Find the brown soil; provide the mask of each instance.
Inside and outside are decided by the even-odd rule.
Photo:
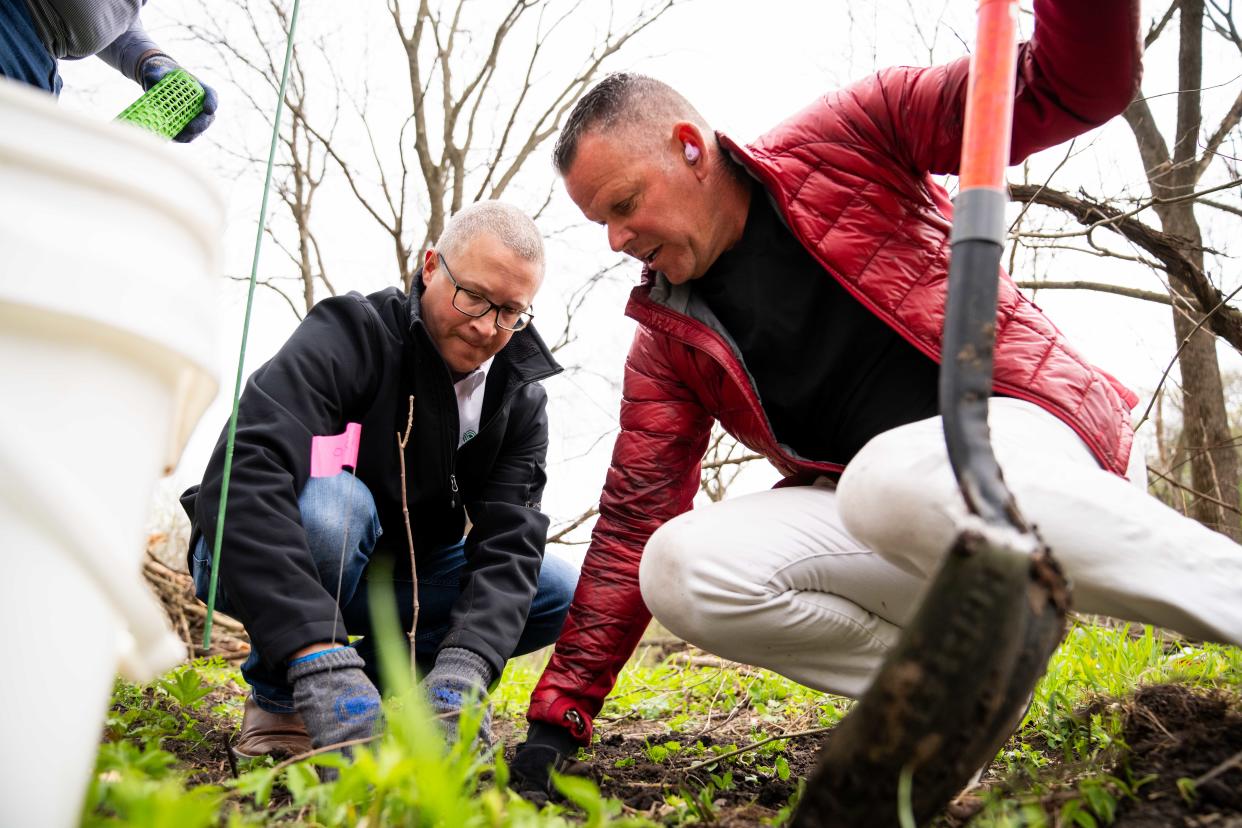
[[[190,711],[204,739],[200,742],[169,741],[164,747],[177,755],[187,768],[193,769],[193,775],[188,779],[188,784],[218,784],[236,776],[236,768],[228,747],[234,737],[237,720],[213,714],[211,709],[222,702],[235,700],[241,691],[234,686],[226,689],[215,690],[206,697],[203,704]]]
[[[1139,787],[1137,798],[1121,797],[1115,825],[1125,828],[1242,828],[1242,697],[1233,692],[1193,690],[1180,685],[1159,685],[1143,688],[1128,700],[1100,700],[1083,714],[1119,705],[1123,720],[1123,739],[1129,749],[1109,767],[1079,769],[1059,768],[1060,756],[1049,755],[1055,765],[1047,770],[1047,778],[1067,781],[1086,772],[1107,772],[1121,779],[1153,778]],[[745,714],[700,731],[692,724],[682,732],[669,732],[662,722],[627,720],[601,722],[592,760],[583,770],[595,779],[605,795],[622,801],[627,813],[643,815],[658,822],[675,811],[667,797],[690,798],[712,780],[708,769],[687,770],[706,755],[687,755],[699,740],[705,747],[752,744],[755,732],[773,733],[772,725]],[[711,772],[732,771],[732,787],[715,792],[709,808],[718,826],[759,825],[786,805],[800,778],[811,775],[824,733],[790,738],[781,754],[789,764],[788,780],[759,766],[772,766],[776,756],[753,751]],[[166,740],[165,748],[175,753],[194,784],[219,783],[235,774],[227,748],[239,722],[241,687],[220,687],[191,713],[203,737],[201,741]],[[188,593],[188,577],[148,565],[148,575],[168,604]],[[979,809],[980,791],[960,798],[936,824],[950,828],[966,826]],[[524,722],[497,721],[495,734],[508,746],[507,759],[524,736]],[[1050,786],[1042,804],[1055,823],[1055,815],[1073,791],[1073,782]],[[678,741],[684,750],[659,763],[649,761],[643,746]],[[219,637],[227,658],[245,656],[244,633]],[[182,614],[179,626],[189,640],[201,635],[201,620]],[[148,703],[176,712],[175,702],[155,699],[148,690]],[[226,716],[211,711],[220,702],[228,702],[236,709]],[[786,722],[788,730],[811,729],[813,722]],[[1193,795],[1183,793],[1178,780],[1193,780]],[[987,775],[983,787],[1003,785],[995,774]],[[287,804],[278,788],[273,805]]]
[[[689,767],[706,758],[707,754],[672,758],[660,763],[651,762],[644,751],[646,745],[675,741],[687,748],[701,741],[704,747],[736,745],[741,748],[753,741],[748,733],[722,737],[718,735],[651,731],[649,723],[620,722],[608,726],[607,734],[594,744],[592,760],[576,769],[595,780],[604,795],[622,801],[627,813],[643,815],[656,821],[676,809],[666,803],[666,795],[688,798],[711,782],[711,774],[721,775],[727,770],[732,772],[732,788],[714,793],[712,808],[718,821],[712,824],[732,826],[755,825],[777,813],[788,801],[797,786],[797,780],[808,775],[815,766],[822,734],[790,738],[782,755],[789,764],[789,780],[781,780],[777,774],[760,772],[755,766],[772,766],[774,756],[760,757],[754,752],[743,756],[741,765],[721,763],[719,767],[687,771]],[[511,760],[516,743],[522,741],[519,734],[507,740],[506,758]]]
[[[1163,828],[1167,826],[1242,826],[1242,699],[1224,692],[1196,693],[1177,685],[1159,685],[1141,689],[1126,705],[1124,740],[1130,748],[1128,767],[1134,780],[1153,775],[1157,778],[1140,788],[1138,801],[1126,800],[1119,809],[1116,825],[1125,828]],[[1187,803],[1178,789],[1178,779],[1196,780],[1191,803]]]
[[[1062,765],[1060,756],[1044,751],[1054,763],[1041,774],[1049,791],[1040,801],[1054,826],[1063,803],[1077,796],[1074,783],[1086,775],[1108,774],[1133,784],[1145,779],[1131,798],[1118,789],[1112,790],[1118,801],[1115,826],[1127,828],[1242,828],[1242,696],[1222,690],[1207,691],[1174,684],[1141,687],[1133,696],[1123,700],[1101,699],[1082,710],[1082,716],[1119,707],[1122,718],[1122,741],[1127,747],[1105,764],[1089,767]],[[1004,781],[995,779],[953,803],[937,825],[952,828],[967,826],[980,809],[983,790],[992,785],[1004,788]],[[1178,787],[1178,780],[1195,780],[1193,797],[1184,798]]]
[[[707,757],[680,758],[657,764],[647,760],[643,750],[645,743],[659,744],[668,741],[679,741],[684,745],[692,745],[699,741],[708,749],[717,744],[744,746],[750,742],[749,734],[739,734],[724,741],[709,734],[697,737],[674,733],[659,734],[653,737],[629,737],[613,731],[596,746],[591,771],[605,794],[620,800],[635,811],[657,818],[664,809],[664,792],[678,794],[683,787],[692,792],[711,782],[711,771],[718,775],[729,769],[733,775],[733,787],[729,790],[717,792],[714,798],[721,816],[736,809],[744,810],[752,822],[739,824],[756,824],[760,817],[769,816],[785,805],[796,788],[798,779],[809,775],[815,765],[822,735],[791,738],[782,754],[790,766],[789,780],[782,780],[775,774],[758,772],[753,765],[771,766],[773,757],[760,758],[753,753],[741,758],[751,766],[720,763],[720,767],[686,772],[687,768]],[[628,759],[636,760],[632,766],[617,768],[616,762]]]
[[[1223,691],[1208,692],[1177,685],[1157,685],[1140,689],[1134,696],[1121,702],[1124,741],[1131,749],[1110,767],[1046,769],[1050,778],[1107,772],[1121,779],[1155,778],[1139,787],[1136,799],[1120,797],[1115,826],[1126,828],[1242,828],[1242,697]],[[657,820],[673,811],[664,798],[698,790],[711,780],[707,771],[685,772],[699,757],[677,756],[659,764],[647,760],[643,745],[675,740],[688,747],[700,738],[708,748],[713,744],[750,744],[749,732],[699,735],[652,730],[655,723],[622,721],[604,725],[591,762],[583,770],[598,782],[604,794],[623,801],[627,811]],[[716,793],[713,808],[719,826],[758,825],[786,804],[798,781],[813,770],[823,735],[792,738],[783,754],[792,771],[788,781],[756,772],[754,765],[771,765],[772,758],[745,757],[750,766],[732,766],[734,788]],[[983,788],[962,796],[936,824],[948,828],[966,826],[979,810],[984,789],[1002,783],[993,769],[984,779]],[[1074,790],[1072,786],[1053,789],[1042,801],[1051,821]],[[1178,779],[1199,780],[1192,801],[1185,800],[1178,789]],[[509,759],[521,733],[505,732]],[[1084,716],[1115,703],[1104,699],[1084,710]],[[634,764],[618,769],[617,761],[634,760]]]
[[[164,710],[176,717],[186,714],[193,720],[201,739],[168,736],[162,740],[161,747],[177,757],[179,767],[188,772],[187,785],[219,784],[236,775],[227,748],[241,719],[215,713],[211,710],[221,703],[234,703],[241,698],[242,690],[230,682],[227,686],[215,689],[204,698],[202,703],[184,712],[177,703],[165,697],[159,697],[153,688],[143,690],[144,706]]]

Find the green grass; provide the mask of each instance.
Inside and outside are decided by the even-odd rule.
[[[240,716],[241,692],[217,692],[241,677],[218,661],[199,661],[179,668],[144,688],[118,681],[83,816],[83,825],[246,826],[281,821],[307,825],[516,826],[617,826],[658,824],[623,811],[621,803],[601,796],[591,780],[571,778],[559,782],[570,803],[538,810],[506,790],[507,768],[481,760],[462,743],[447,747],[407,677],[389,679],[405,691],[385,702],[386,734],[373,745],[358,749],[351,763],[327,755],[278,770],[261,760],[242,768],[241,777],[200,784],[205,773],[185,756],[222,754],[205,721],[234,727]],[[1242,650],[1213,645],[1170,647],[1149,629],[1134,638],[1125,630],[1076,623],[1051,662],[1022,727],[999,756],[1005,780],[987,794],[978,826],[1109,825],[1118,803],[1140,791],[1145,781],[1111,775],[1120,744],[1118,715],[1106,702],[1088,717],[1075,712],[1102,698],[1122,698],[1139,685],[1174,681],[1199,687],[1242,686]],[[834,724],[848,711],[849,701],[817,693],[766,671],[677,662],[635,658],[626,668],[600,716],[600,731],[624,727],[653,734],[634,759],[679,768],[731,749],[732,745],[705,746],[691,734],[743,710],[750,739]],[[662,824],[690,824],[720,817],[717,797],[745,775],[790,778],[783,739],[707,767],[700,783],[666,795]],[[493,698],[496,718],[519,722],[547,655],[513,660]],[[339,767],[339,780],[321,784],[314,765]],[[1059,809],[1050,821],[1044,801],[1054,793]]]

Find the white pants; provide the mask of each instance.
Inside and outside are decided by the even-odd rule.
[[[639,572],[642,595],[655,617],[675,635],[722,657],[771,669],[812,688],[858,697],[863,692],[914,611],[952,543],[965,510],[948,461],[939,416],[885,432],[871,440],[851,462],[835,490],[829,485],[784,488],[740,497],[693,510],[665,524],[649,539]],[[1130,466],[1132,483],[1101,469],[1086,446],[1067,425],[1034,404],[1003,397],[990,402],[989,420],[996,457],[1024,516],[1035,525],[1072,581],[1074,610],[1162,626],[1193,637],[1242,645],[1242,547],[1146,495],[1144,457],[1136,446]]]

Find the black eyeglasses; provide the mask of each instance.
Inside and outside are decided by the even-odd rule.
[[[453,276],[443,255],[437,254],[445,274],[455,288],[452,303],[455,309],[465,315],[475,318],[482,318],[495,309],[496,313],[495,325],[499,328],[510,331],[519,331],[527,327],[533,318],[532,309],[518,310],[494,303],[483,296],[460,285]]]

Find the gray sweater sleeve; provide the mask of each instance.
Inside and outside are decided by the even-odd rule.
[[[141,83],[138,71],[141,58],[148,53],[161,51],[157,45],[147,34],[142,26],[140,18],[136,16],[128,29],[97,54],[102,60],[129,78]]]
[[[97,54],[110,65],[136,81],[138,59],[145,53],[158,48],[142,28],[138,14],[146,0],[25,0],[44,45],[55,59],[78,59]]]

